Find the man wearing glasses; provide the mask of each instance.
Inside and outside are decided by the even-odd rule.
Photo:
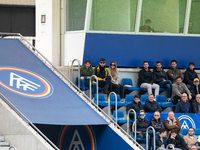
[[[196,97],[196,101],[195,99],[192,103],[192,113],[200,113],[200,94],[197,94]]]
[[[191,113],[191,106],[189,102],[187,100],[187,94],[185,93],[183,93],[181,98],[181,102],[180,100],[176,106],[175,113]]]
[[[194,145],[198,142],[197,139],[194,134],[194,128],[192,127],[191,126],[188,130],[188,134],[185,136],[183,138],[190,149],[192,146],[193,145]]]
[[[95,67],[95,75],[96,75],[98,79],[98,83],[99,87],[104,88],[103,93],[106,94],[107,94],[112,91],[111,77],[109,76],[108,75],[108,71],[106,67],[105,68],[106,60],[103,58],[101,58],[98,66]]]

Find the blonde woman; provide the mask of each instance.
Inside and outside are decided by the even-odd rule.
[[[156,132],[159,132],[161,128],[164,128],[163,120],[160,119],[160,115],[159,111],[155,111],[154,114],[154,115],[151,119],[151,124],[153,128],[154,128]]]
[[[120,84],[119,83],[119,74],[117,68],[117,63],[114,61],[112,61],[109,66],[108,72],[110,77],[111,77],[112,88],[112,92],[113,91],[117,94],[119,94],[121,98],[124,98],[124,89],[122,85]]]

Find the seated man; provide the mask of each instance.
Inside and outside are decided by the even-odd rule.
[[[198,150],[196,145],[192,145],[190,150]]]
[[[197,78],[196,77],[193,81],[193,83],[189,89],[192,95],[192,101],[191,102],[195,100],[197,94],[200,94],[200,88],[199,79]]]
[[[148,67],[149,67],[148,61],[144,61],[143,66],[145,67],[143,68],[139,71],[139,84],[140,88],[146,88],[148,92],[148,95],[152,94],[152,89],[155,89],[155,98],[158,94],[159,96],[159,85],[154,83],[153,76],[153,74]]]
[[[177,61],[176,60],[172,60],[171,63],[171,68],[167,71],[168,79],[171,80],[172,84],[175,83],[178,76],[181,76],[182,80],[184,76],[183,75],[180,70],[176,68],[177,64]]]
[[[80,78],[81,76],[80,81],[80,89],[83,91],[85,91],[85,87],[89,87],[89,81],[91,76],[94,75],[94,71],[91,65],[91,62],[88,58],[86,61],[85,59],[85,64],[81,67],[80,72]],[[93,97],[96,93],[96,83],[94,82],[92,82],[93,93]],[[93,81],[93,79],[90,80]]]
[[[126,111],[127,109],[127,114],[130,109],[133,109],[137,112],[135,113],[140,113],[140,110],[144,110],[143,106],[140,101],[140,99],[138,95],[135,95],[134,100],[133,102],[128,105]],[[130,112],[129,116],[132,120],[133,118],[134,113],[132,112]]]
[[[145,25],[140,27],[139,31],[142,32],[154,32],[154,30],[152,26],[151,25],[151,21],[152,20],[148,19],[145,21]]]
[[[166,137],[167,133],[165,128],[161,128],[160,130],[160,134],[157,134],[155,138],[156,142],[156,150],[165,150],[165,149],[167,146],[167,138]]]
[[[191,113],[191,106],[189,102],[187,100],[187,94],[185,93],[183,93],[181,99],[182,100],[178,102],[175,109],[175,113]]]
[[[106,67],[105,68],[106,60],[103,58],[101,58],[98,66],[95,67],[95,75],[96,75],[98,79],[98,83],[99,87],[104,88],[103,93],[107,94],[112,91],[111,77],[109,76],[108,75],[108,71]]]
[[[187,93],[190,101],[192,98],[191,94],[186,85],[184,84],[186,83],[182,83],[182,80],[180,76],[178,76],[176,80],[176,83],[173,84],[172,91],[172,100],[174,104],[177,104],[180,100],[183,93]]]
[[[192,146],[193,145],[194,145],[198,142],[197,139],[194,134],[194,128],[192,127],[191,126],[188,130],[188,134],[185,136],[183,138],[190,149]]]
[[[153,112],[157,111],[161,112],[162,110],[161,106],[155,101],[154,102],[154,97],[151,93],[148,98],[148,100],[146,100],[145,104],[145,108],[146,112]]]
[[[166,73],[162,68],[161,69],[162,65],[160,61],[157,61],[156,63],[156,67],[154,69],[153,74],[154,78],[154,82],[160,86],[160,88],[165,88],[167,91],[167,101],[170,102],[171,102],[171,96],[172,88],[172,84],[170,80],[169,81]]]
[[[189,65],[189,66],[185,72],[184,75],[184,81],[188,88],[190,88],[191,85],[193,85],[193,82],[196,77],[198,80],[198,75],[197,74],[194,70],[195,64],[194,62],[190,62]]]
[[[136,125],[136,132],[138,135],[139,136],[142,138],[144,138],[144,134],[146,131],[146,130],[149,126],[149,121],[147,119],[143,119],[145,118],[145,111],[144,110],[140,110],[139,117],[137,118]],[[134,132],[135,132],[134,128],[135,124],[135,121],[132,126],[133,133]]]
[[[191,105],[192,107],[192,113],[200,113],[200,94],[197,94],[196,96],[196,100],[193,101]]]
[[[169,111],[168,116],[165,120],[164,122],[165,126],[165,127],[167,130],[167,132],[168,136],[172,129],[178,130],[176,131],[182,133],[180,132],[181,126],[179,119],[174,117],[174,115],[173,111]]]
[[[177,135],[177,131],[178,130],[174,129],[173,130],[172,129],[168,139],[167,140],[167,144],[172,144],[173,145],[175,149],[180,150],[184,150],[182,149],[186,150],[190,150],[189,149],[183,138],[178,134]]]

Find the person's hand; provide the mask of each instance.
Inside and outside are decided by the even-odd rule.
[[[163,81],[166,81],[164,78]]]
[[[189,94],[189,100],[193,99],[192,98],[191,94],[190,96]]]
[[[173,76],[173,74],[170,75]]]
[[[107,79],[104,79],[106,78],[102,79],[104,81]]]
[[[161,146],[161,148],[166,148],[163,146]]]
[[[151,85],[152,85],[152,83],[148,83]]]
[[[175,138],[172,134],[170,137],[171,139],[175,139]]]

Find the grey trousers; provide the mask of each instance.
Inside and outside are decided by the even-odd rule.
[[[146,88],[148,92],[148,95],[152,94],[152,89],[155,89],[155,99],[158,94],[159,96],[159,90],[160,86],[157,84],[153,83],[152,85],[148,83],[142,83],[140,86],[140,88]]]

